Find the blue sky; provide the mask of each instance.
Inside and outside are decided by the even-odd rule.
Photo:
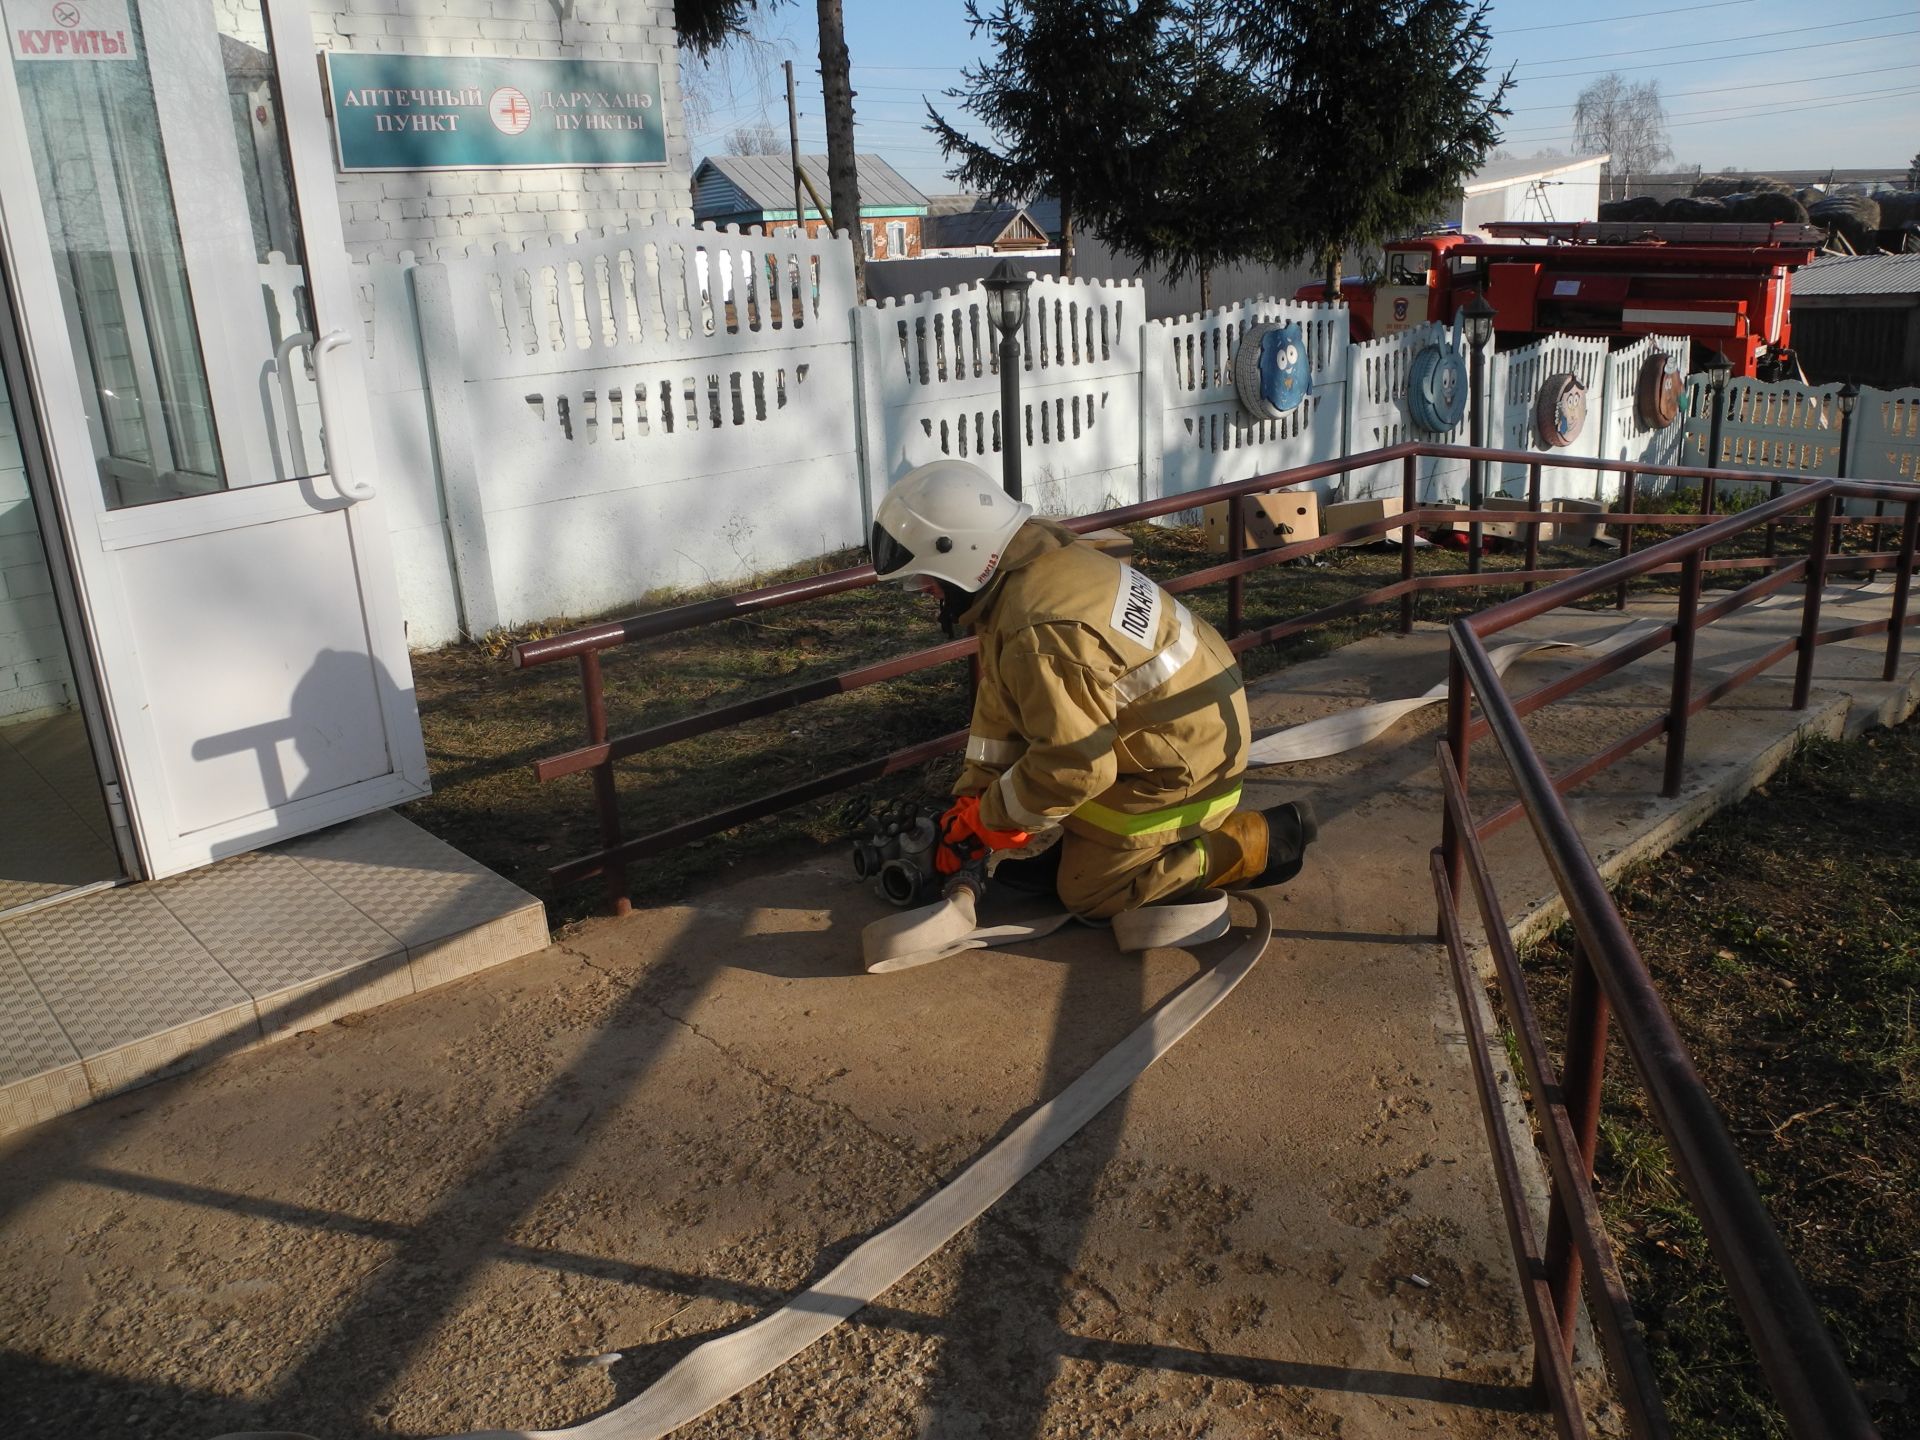
[[[1658,0],[1504,0],[1492,9],[1495,63],[1516,66],[1505,145],[1517,156],[1571,147],[1570,106],[1582,85],[1614,68],[1633,80],[1657,79],[1666,102],[1676,163],[1760,170],[1902,165],[1920,149],[1920,5],[1913,0],[1726,0],[1662,5]],[[923,94],[952,115],[953,105],[939,96],[984,49],[969,33],[959,0],[844,0],[860,150],[881,153],[921,189],[950,190],[937,149],[923,129]],[[695,158],[723,147],[722,138],[734,125],[765,119],[785,135],[786,111],[779,60],[795,61],[803,149],[824,151],[813,2],[781,6],[764,25],[766,64],[736,59],[708,83],[713,117],[693,136]]]

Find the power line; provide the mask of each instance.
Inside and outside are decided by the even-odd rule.
[[[1661,50],[1702,48],[1787,35],[1803,35],[1807,32],[1804,27],[1797,27],[1694,42],[1662,45]],[[1913,13],[1909,8],[1897,11],[1853,20],[1826,23],[1824,29],[1848,28],[1890,19],[1909,19]],[[1581,57],[1585,59],[1612,58],[1622,56],[1633,56],[1646,53],[1645,46],[1617,52],[1602,52]],[[1516,63],[1512,68],[1525,69],[1534,66],[1561,63],[1560,59]],[[1796,48],[1817,48],[1811,46]]]
[[[1769,100],[1675,112],[1677,118],[1668,124],[1696,123],[1688,117],[1747,113],[1756,115],[1780,112],[1785,108],[1774,101]],[[1880,90],[1856,91],[1841,99],[1802,97],[1807,103],[1834,104],[1907,92],[1901,88],[1889,87]],[[1502,139],[1531,140],[1539,138],[1547,132],[1527,132],[1523,131]],[[1788,104],[1800,103],[1789,99]]]
[[[1730,114],[1708,119],[1697,119],[1678,122],[1668,128],[1689,128],[1700,125],[1725,124],[1741,120],[1851,105],[1861,98],[1886,98],[1920,95],[1920,85],[1912,88],[1870,92],[1841,99],[1770,108],[1739,114]],[[1570,132],[1562,134],[1544,134],[1503,137],[1503,142],[1509,139],[1534,144],[1573,139],[1574,135]]]
[[[1498,27],[1500,36],[1550,30],[1559,30],[1609,24],[1645,17],[1666,17],[1674,14],[1674,6],[1661,9],[1636,12],[1582,21],[1570,21],[1551,24],[1516,27]],[[1712,3],[1690,5],[1684,8],[1691,10],[1703,10],[1755,3],[1757,0],[1712,0]]]
[[[1765,87],[1770,91],[1778,87],[1809,84],[1864,75],[1882,75],[1886,73],[1885,67],[1872,67],[1867,69],[1816,76],[1799,76],[1775,80],[1764,77],[1738,85],[1717,87],[1705,89],[1662,93],[1661,99],[1676,98],[1750,90]],[[1565,110],[1570,107],[1564,102],[1554,104],[1514,107],[1511,113],[1516,114],[1547,110]]]
[[[1920,26],[1879,35],[1858,37],[1848,40],[1824,42],[1795,46],[1796,53],[1817,49],[1880,41],[1920,33]],[[1521,77],[1522,83],[1553,79],[1576,78],[1588,75],[1615,73],[1607,69],[1555,73]],[[1652,68],[1669,68],[1675,65],[1696,65],[1700,63],[1700,56],[1690,59],[1651,63],[1629,69],[1620,73],[1633,74]],[[1777,55],[1777,50],[1761,50],[1711,57],[1717,61]]]

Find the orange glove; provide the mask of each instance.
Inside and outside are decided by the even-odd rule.
[[[980,816],[978,795],[960,796],[941,818],[939,824],[940,839],[935,854],[935,869],[942,874],[954,874],[979,855],[995,850],[1022,847],[1030,842],[1030,835],[1024,831],[998,831],[987,828]]]

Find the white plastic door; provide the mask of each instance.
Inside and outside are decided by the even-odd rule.
[[[425,794],[428,780],[370,442],[356,312],[305,0],[166,0],[0,0],[12,43],[0,82],[0,240],[55,464],[63,516],[144,870],[154,878]],[[77,14],[104,39],[58,47],[21,41],[22,20],[54,25]]]

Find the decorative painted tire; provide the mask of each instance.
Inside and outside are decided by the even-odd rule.
[[[1454,429],[1466,413],[1470,386],[1466,366],[1457,353],[1444,344],[1431,344],[1415,356],[1409,375],[1409,406],[1414,423],[1422,430],[1443,434]]]
[[[1683,381],[1678,369],[1664,351],[1656,350],[1649,355],[1641,367],[1636,384],[1636,415],[1641,425],[1649,429],[1664,429],[1678,418]]]
[[[1233,381],[1241,405],[1258,420],[1276,420],[1295,408],[1311,393],[1311,376],[1303,331],[1297,321],[1283,324],[1262,323],[1249,326],[1242,336],[1233,363]]]
[[[1535,413],[1536,428],[1542,443],[1551,448],[1565,448],[1578,438],[1583,428],[1587,410],[1586,386],[1572,373],[1558,373],[1548,377],[1538,392]]]

